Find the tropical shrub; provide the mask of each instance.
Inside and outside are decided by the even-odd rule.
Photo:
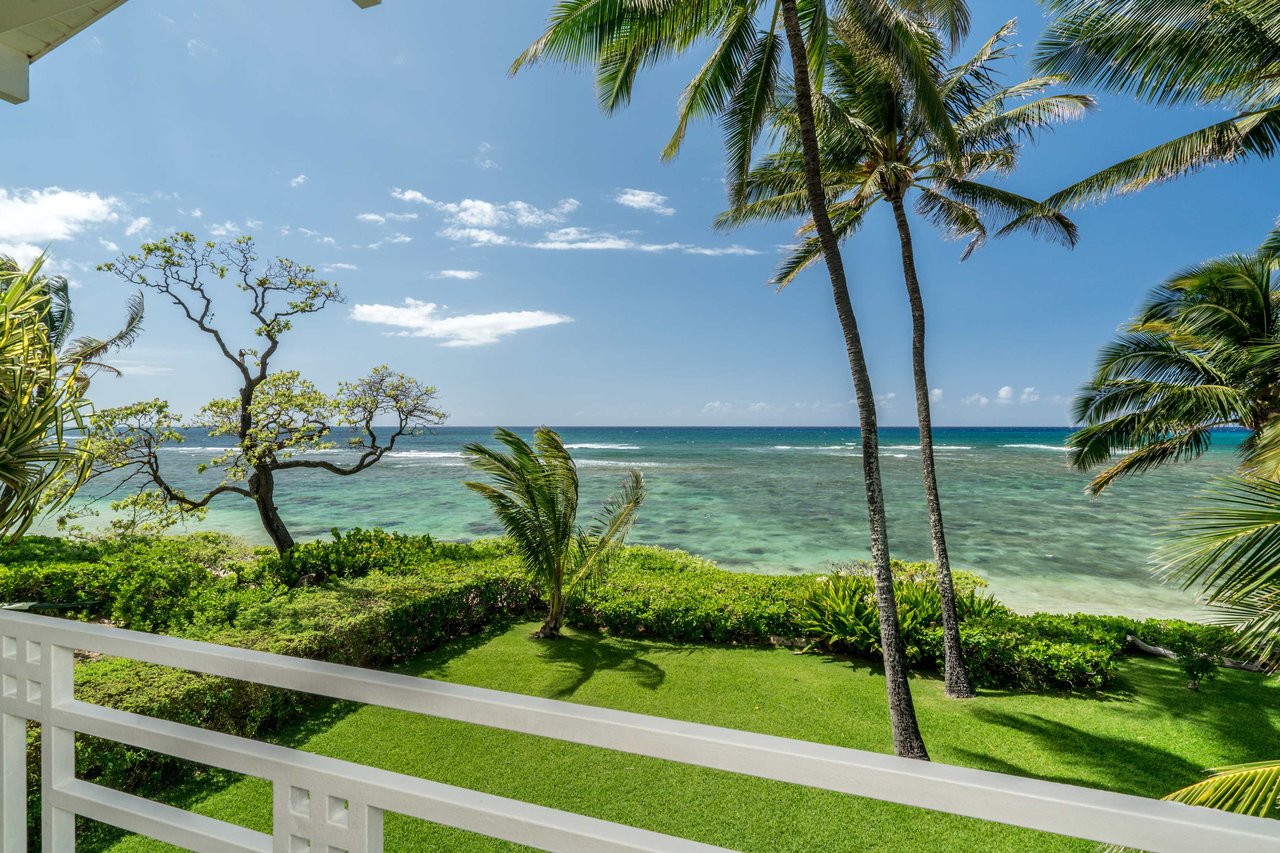
[[[622,552],[608,575],[608,582],[583,589],[569,597],[566,619],[570,625],[620,636],[660,638],[679,641],[753,644],[760,645],[801,636],[796,619],[812,577],[758,575],[725,571],[709,561],[682,552],[647,546],[630,546]]]
[[[420,561],[432,552],[434,544],[430,536],[411,536],[379,529],[371,530],[356,528],[344,533],[333,527],[331,541],[316,541],[300,544],[283,554],[269,555],[262,560],[262,571],[290,587],[306,584],[320,584],[332,578],[350,578],[363,577],[374,571],[399,571]]]

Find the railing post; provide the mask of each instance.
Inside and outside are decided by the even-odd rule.
[[[383,810],[329,788],[323,778],[299,778],[273,780],[273,850],[277,853],[327,853],[331,850],[343,850],[349,853],[383,853]]]
[[[63,787],[75,778],[75,733],[71,730],[51,725],[49,710],[74,698],[74,657],[72,649],[47,643],[43,644],[28,640],[27,645],[31,651],[28,658],[30,663],[39,663],[43,682],[35,687],[44,713],[41,734],[42,853],[75,853],[75,814],[55,807],[50,792]]]
[[[21,853],[26,850],[26,797],[27,754],[26,747],[26,720],[7,713],[0,712],[0,852],[17,851]]]

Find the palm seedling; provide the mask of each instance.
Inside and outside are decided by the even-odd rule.
[[[568,598],[574,591],[601,578],[620,549],[646,493],[641,472],[632,469],[619,492],[609,498],[587,528],[578,525],[579,482],[576,465],[556,432],[543,426],[535,431],[533,446],[510,430],[498,429],[493,437],[507,449],[505,453],[474,442],[463,449],[473,469],[488,476],[489,482],[466,482],[466,486],[487,499],[529,574],[542,588],[548,608],[546,619],[534,637],[558,638],[563,625]]]

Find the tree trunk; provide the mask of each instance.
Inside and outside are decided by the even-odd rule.
[[[279,553],[283,554],[293,548],[295,543],[284,522],[274,502],[274,475],[270,469],[262,467],[255,470],[249,481],[249,489],[258,509],[262,525]]]
[[[808,58],[794,0],[781,0],[781,9],[793,66],[795,96],[802,146],[807,195],[815,229],[821,245],[846,346],[860,418],[863,467],[869,518],[871,551],[892,734],[896,755],[927,760],[928,756],[918,725],[906,671],[906,660],[900,632],[888,552],[887,528],[881,479],[875,402],[859,331],[849,295],[841,254],[829,217],[823,185],[809,77]]]
[[[936,476],[931,419],[930,390],[926,371],[925,350],[925,312],[916,269],[911,234],[902,196],[895,194],[890,197],[900,238],[903,270],[912,316],[912,354],[924,487],[940,596],[944,646],[944,687],[946,695],[953,698],[972,698],[976,695],[969,679],[961,645],[954,591]]]
[[[533,636],[540,639],[555,639],[559,638],[563,622],[565,603],[563,592],[563,575],[558,573],[552,580],[552,587],[549,591],[548,615],[541,628],[536,631]]]

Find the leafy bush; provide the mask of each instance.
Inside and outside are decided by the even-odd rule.
[[[246,597],[255,599],[272,594],[272,585],[257,582],[256,554],[238,539],[221,534],[198,534],[182,537],[126,540],[88,545],[70,545],[34,536],[0,552],[0,602],[33,602],[58,604],[60,612],[84,619],[107,619],[117,626],[155,632],[179,630],[193,624],[228,624]]]
[[[540,606],[537,591],[517,568],[488,561],[477,565],[398,575],[373,573],[363,578],[335,581],[324,587],[283,591],[245,603],[232,626],[190,625],[182,633],[191,639],[356,666],[379,667],[400,662],[448,641],[511,620],[528,618]],[[76,668],[76,696],[84,701],[246,737],[259,737],[288,721],[315,699],[305,695],[232,679],[194,673],[127,660],[105,659],[82,662]],[[77,773],[82,778],[136,792],[154,790],[178,777],[186,765],[168,756],[96,739],[78,749]],[[28,752],[34,774],[38,750]]]
[[[1094,691],[1103,689],[1113,682],[1118,670],[1117,657],[1112,649],[1075,641],[1047,639],[1037,631],[1033,623],[1015,618],[989,623],[970,621],[961,626],[961,642],[970,678],[979,687],[1030,690],[1073,690]],[[923,643],[926,658],[939,665],[943,658],[942,633],[940,628],[931,628],[924,633]]]
[[[765,644],[778,637],[790,639],[801,636],[796,620],[811,577],[740,574],[722,570],[705,560],[681,552],[642,546],[627,547],[604,581],[569,598],[566,620],[571,626],[622,636],[660,638],[681,641]]]
[[[261,564],[264,572],[290,587],[321,584],[332,578],[359,578],[375,571],[401,571],[431,554],[434,544],[430,536],[409,536],[379,529],[371,530],[355,528],[344,534],[332,528],[333,541],[317,541],[299,544],[283,555],[266,555]]]
[[[823,647],[841,652],[869,654],[880,650],[879,617],[874,598],[874,586],[870,577],[864,575],[838,574],[827,578],[819,579],[806,597],[796,626],[813,640],[805,650]]]

